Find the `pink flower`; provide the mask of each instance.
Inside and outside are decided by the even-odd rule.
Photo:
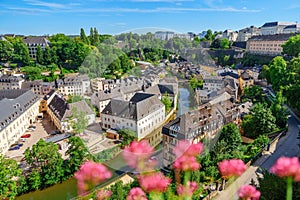
[[[236,159],[233,159],[229,160],[225,160],[221,162],[218,163],[218,168],[221,175],[225,178],[229,178],[233,176],[238,176],[242,175],[242,174],[247,168],[247,167],[242,160]]]
[[[132,188],[129,193],[126,199],[129,200],[147,200],[145,192],[140,188],[138,187],[134,187],[136,188]]]
[[[294,181],[300,181],[300,163],[298,158],[296,157],[291,158],[287,157],[280,157],[273,166],[270,170],[270,171],[280,177],[293,177]]]
[[[192,144],[191,145],[189,141],[179,141],[179,142],[175,149],[174,150],[175,156],[176,154],[176,159],[173,166],[174,166],[175,169],[179,169],[185,171],[191,170],[192,171],[198,170],[200,168],[200,164],[197,162],[196,157],[198,155],[203,151],[203,145],[202,143]]]
[[[174,150],[176,157],[181,157],[182,155],[191,156],[196,156],[200,154],[203,150],[204,148],[202,143],[200,142],[196,144],[190,144],[190,142],[185,140],[181,141],[179,141]]]
[[[196,189],[198,188],[198,186],[196,182],[188,182],[187,185],[188,186],[180,185],[177,187],[177,191],[178,195],[183,196],[187,196],[191,197]]]
[[[99,190],[96,195],[96,200],[105,200],[109,198],[111,196],[112,192],[108,190]]]
[[[140,185],[145,191],[150,192],[165,192],[171,182],[171,179],[163,176],[163,174],[159,172],[154,172],[156,173],[153,173],[142,175],[138,177],[138,182],[139,180]]]
[[[173,165],[173,166],[175,169],[179,169],[185,171],[194,171],[199,169],[200,168],[200,164],[197,161],[195,157],[183,155],[182,156],[176,159]]]
[[[246,200],[259,200],[260,196],[260,191],[256,190],[257,189],[253,186],[249,185],[244,185],[240,187],[238,191],[238,195],[241,199]]]
[[[141,165],[144,165],[151,155],[153,153],[154,149],[149,144],[146,140],[144,140],[139,142],[137,141],[133,141],[129,146],[125,148],[122,154],[123,154],[123,157],[129,166],[133,168],[141,168],[140,164]]]
[[[102,164],[89,161],[87,161],[80,167],[79,171],[75,173],[75,178],[77,179],[78,191],[79,194],[82,195],[86,192],[93,188],[95,186],[112,176],[111,172],[107,170],[107,168],[103,165]]]

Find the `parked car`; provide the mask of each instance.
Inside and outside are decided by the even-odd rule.
[[[17,143],[15,143],[9,147],[17,146],[21,146],[19,147],[23,146],[23,143],[15,142]]]
[[[31,136],[31,134],[24,134],[26,135],[22,135],[21,138],[30,138]]]
[[[20,140],[18,141],[22,142],[26,142],[27,139],[25,138],[20,138]]]
[[[14,146],[9,148],[10,152],[12,150],[16,150],[20,149],[20,146],[18,145]]]
[[[30,125],[29,128],[36,129],[36,126],[32,125]]]

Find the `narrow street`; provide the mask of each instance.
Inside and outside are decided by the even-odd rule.
[[[260,170],[259,168],[263,169],[268,170],[272,167],[279,157],[283,156],[292,157],[299,155],[299,141],[297,138],[298,136],[300,120],[292,113],[288,120],[289,129],[286,135],[280,138],[278,142],[271,145],[270,150],[263,155],[252,165],[248,168],[246,172],[233,183],[223,191],[219,192],[219,194],[213,199],[220,200],[238,200],[237,191],[239,187],[245,184],[249,184],[253,178],[256,182],[257,178],[257,174],[259,175]]]

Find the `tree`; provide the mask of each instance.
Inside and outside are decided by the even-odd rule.
[[[229,49],[230,47],[230,43],[228,39],[226,38],[222,38],[220,41],[220,48],[223,49]]]
[[[165,105],[165,109],[167,113],[171,108],[172,106],[172,101],[171,100],[167,94],[164,94],[162,97],[161,102]]]
[[[41,188],[42,184],[42,178],[40,172],[39,173],[38,169],[34,169],[30,174],[28,178],[28,183],[32,191],[33,190],[37,190]]]
[[[54,55],[54,52],[48,47],[46,47],[43,53],[43,59],[42,59],[44,64],[47,65],[51,65],[49,64],[55,63],[57,58],[56,59],[56,55]]]
[[[92,45],[97,46],[98,46],[100,41],[99,39],[99,35],[98,31],[94,26],[93,33],[93,38],[94,36],[93,40],[94,44]]]
[[[26,45],[21,39],[18,38],[13,41],[14,54],[13,52],[13,59],[14,61],[22,64],[25,65],[29,64],[30,59],[29,52],[29,51]]]
[[[242,97],[243,101],[245,98],[246,100],[249,99],[254,103],[258,102],[262,102],[263,100],[263,91],[261,87],[257,86],[253,85],[255,86],[246,87],[244,90],[244,93]]]
[[[27,67],[22,67],[21,70],[24,74],[25,73],[28,79],[33,80],[41,79],[42,78],[41,75],[41,69],[36,67],[30,66],[25,66]]]
[[[82,111],[77,111],[79,110],[75,107],[73,108],[72,109],[72,116],[70,118],[70,122],[73,129],[74,133],[83,133],[86,128],[87,128],[88,124],[88,120],[86,116],[86,113]]]
[[[271,83],[270,73],[270,69],[268,65],[263,65],[262,68],[262,74],[263,78],[265,78],[269,84],[270,83]]]
[[[203,86],[203,79],[199,79],[195,76],[193,76],[192,78],[191,76],[190,83],[191,86],[194,90],[198,88],[202,88]]]
[[[287,64],[285,60],[280,56],[276,56],[271,62],[269,68],[270,76],[270,80],[272,84],[272,88],[276,91],[277,91],[281,88],[280,87],[285,85],[285,77],[287,66]]]
[[[58,145],[55,144],[51,142],[47,144],[44,140],[40,139],[37,143],[33,145],[31,149],[29,148],[26,149],[24,155],[25,153],[25,159],[28,164],[31,165],[32,168],[37,170],[40,174],[40,175],[42,182],[42,188],[48,186],[52,185],[62,180],[64,172],[63,165],[63,160],[60,153],[58,151]],[[34,179],[38,180],[36,177]]]
[[[290,56],[298,56],[298,55],[300,52],[300,36],[298,33],[298,35],[291,37],[282,45],[284,55],[285,54],[286,54]]]
[[[44,64],[43,51],[41,47],[39,46],[37,46],[37,48],[36,59],[37,63],[42,64]]]
[[[12,59],[13,53],[13,46],[10,42],[3,40],[1,40],[0,43],[0,60],[2,60],[7,61]]]
[[[236,124],[230,123],[226,125],[221,129],[219,140],[223,140],[234,149],[242,143],[242,140],[241,135],[239,129]]]
[[[17,176],[18,178],[21,174],[21,169],[18,168],[18,165],[16,161],[11,159],[7,159],[0,155],[0,198],[3,199],[15,199],[15,198],[17,194]]]
[[[226,38],[218,38],[214,40],[211,45],[212,48],[222,49],[226,49],[230,48],[230,43],[228,39]]]
[[[22,194],[24,194],[28,192],[29,190],[29,183],[27,182],[27,178],[23,175],[19,176],[19,177],[17,181],[17,193],[19,197]]]
[[[208,29],[206,35],[204,36],[206,40],[211,41],[213,41],[213,34],[212,30]]]
[[[117,132],[120,134],[120,135],[122,139],[121,147],[122,145],[122,147],[127,146],[133,141],[137,139],[137,133],[131,130],[127,129],[122,129]]]
[[[88,45],[89,45],[90,42],[89,41],[88,37],[87,37],[83,28],[81,28],[80,31],[80,38],[82,42]]]
[[[109,198],[110,200],[121,199],[126,199],[126,197],[129,192],[131,188],[130,184],[126,184],[124,185],[122,181],[119,181],[117,182],[111,186],[110,185],[110,190],[112,193],[112,194]]]
[[[288,117],[289,112],[288,112],[287,108],[286,108],[281,104],[276,102],[272,104],[270,108],[274,117],[276,118],[276,121],[275,122],[278,127],[283,128],[285,127],[287,123]]]
[[[91,26],[90,31],[89,40],[91,45],[94,45],[95,41],[94,43],[95,40],[94,39],[94,32],[92,27]]]
[[[71,136],[68,141],[69,147],[66,153],[69,157],[66,163],[66,173],[67,177],[72,175],[74,172],[78,171],[79,168],[84,161],[92,159],[92,156],[83,142],[80,137],[75,136]]]
[[[242,127],[244,131],[245,135],[255,138],[259,136],[260,135],[269,133],[275,130],[276,126],[275,121],[276,123],[276,120],[272,113],[270,109],[265,107],[262,103],[257,103],[251,108],[250,113],[250,114],[245,116],[242,123]]]

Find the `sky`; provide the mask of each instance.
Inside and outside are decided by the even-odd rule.
[[[299,21],[300,17],[300,0],[195,0],[0,0],[0,34],[12,33],[26,35],[52,35],[58,33],[63,33],[69,35],[79,35],[81,27],[83,28],[88,36],[90,27],[96,27],[100,34],[119,34],[123,32],[136,32],[140,33],[153,32],[159,30],[170,30],[182,33],[190,32],[199,33],[205,30],[210,29],[214,31],[223,31],[227,29],[238,30],[253,25],[257,27],[261,26],[266,22],[276,21],[293,22]]]

